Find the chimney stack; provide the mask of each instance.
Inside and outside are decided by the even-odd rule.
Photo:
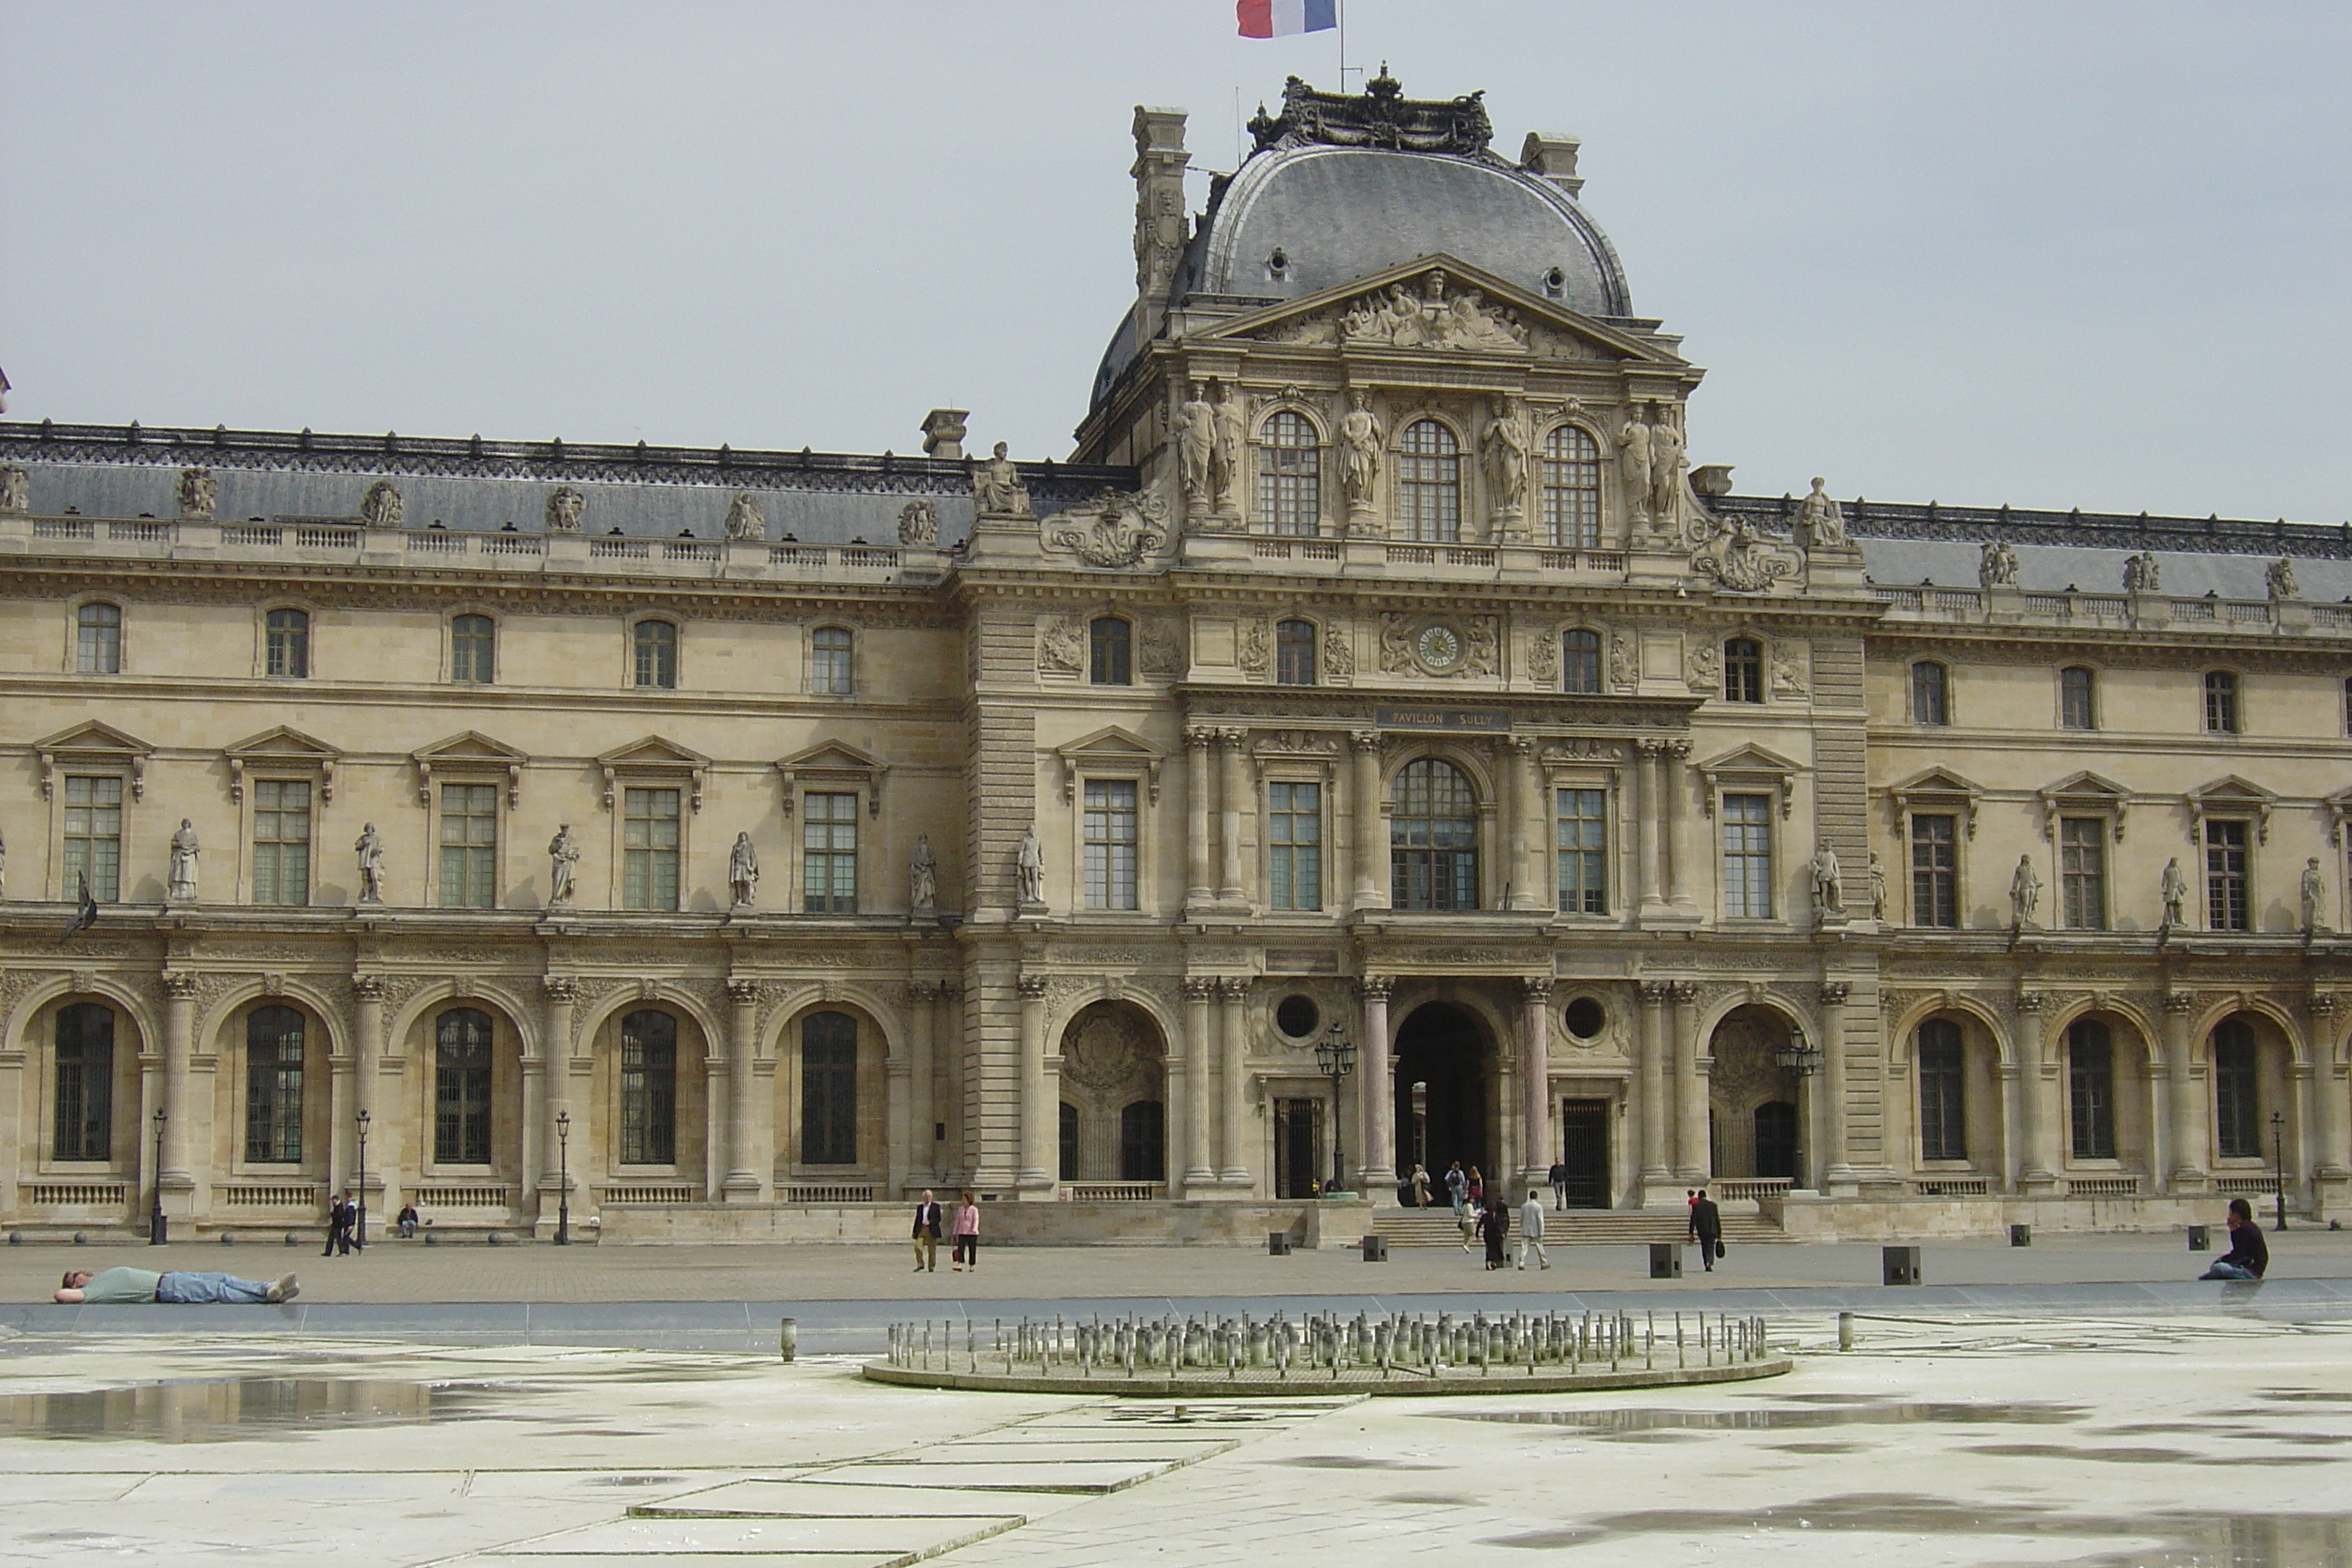
[[[1524,141],[1521,156],[1521,168],[1551,181],[1571,198],[1575,198],[1585,182],[1576,174],[1580,142],[1577,138],[1562,134],[1530,132]]]
[[[1136,106],[1133,123],[1137,157],[1131,168],[1137,192],[1135,246],[1139,302],[1137,316],[1139,342],[1156,337],[1163,317],[1166,299],[1181,262],[1189,234],[1183,179],[1190,157],[1184,147],[1185,115],[1182,110]]]

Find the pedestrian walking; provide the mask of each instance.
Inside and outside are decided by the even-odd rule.
[[[328,1233],[322,1256],[349,1256],[352,1250],[352,1229],[355,1220],[355,1209],[348,1192],[335,1195],[331,1200],[328,1215]]]
[[[1549,1168],[1549,1180],[1555,1196],[1555,1207],[1563,1213],[1567,1207],[1567,1199],[1570,1171],[1563,1161],[1556,1161]]]
[[[912,1242],[915,1258],[915,1271],[936,1271],[937,1244],[942,1230],[942,1212],[931,1191],[926,1188],[913,1212]]]
[[[1706,1189],[1698,1189],[1690,1200],[1688,1237],[1698,1244],[1706,1269],[1711,1272],[1715,1262],[1724,1255],[1721,1235],[1721,1219],[1718,1205],[1706,1195]]]
[[[962,1271],[968,1267],[972,1272],[977,1270],[977,1248],[980,1232],[980,1210],[972,1191],[962,1191],[952,1224],[951,1264],[955,1271]]]
[[[1425,1209],[1431,1205],[1431,1179],[1423,1165],[1416,1162],[1411,1170],[1410,1182],[1413,1203],[1416,1207]]]
[[[2232,1249],[2215,1260],[2200,1279],[2210,1280],[2261,1280],[2265,1275],[2269,1259],[2266,1241],[2246,1198],[2233,1198],[2229,1203],[2226,1219]]]
[[[1509,1223],[1509,1209],[1507,1202],[1501,1200],[1485,1205],[1480,1215],[1479,1229],[1486,1245],[1485,1268],[1490,1271],[1503,1268],[1507,1264],[1506,1249]]]
[[[1473,1165],[1468,1168],[1465,1178],[1465,1203],[1477,1207],[1485,1207],[1486,1193],[1482,1176],[1478,1167]]]
[[[1517,1268],[1525,1270],[1531,1250],[1543,1270],[1551,1268],[1543,1243],[1544,1212],[1538,1190],[1530,1186],[1526,1203],[1522,1205],[1520,1215],[1520,1237]]]
[[[1457,1221],[1461,1218],[1466,1201],[1465,1194],[1467,1180],[1459,1161],[1451,1163],[1444,1178],[1444,1183],[1449,1192],[1452,1206]]]

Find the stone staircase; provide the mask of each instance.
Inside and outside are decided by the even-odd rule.
[[[1683,1240],[1686,1236],[1685,1217],[1679,1211],[1546,1210],[1544,1237],[1547,1246],[1636,1245]],[[1423,1209],[1381,1208],[1371,1218],[1372,1232],[1386,1238],[1391,1248],[1459,1247],[1462,1234],[1448,1207]],[[1785,1234],[1771,1222],[1755,1214],[1726,1214],[1721,1217],[1726,1247],[1787,1241]],[[1517,1231],[1515,1214],[1511,1235],[1515,1244]]]

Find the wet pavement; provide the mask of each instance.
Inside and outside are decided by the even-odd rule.
[[[848,1360],[600,1348],[452,1347],[299,1336],[29,1334],[0,1343],[0,1562],[310,1564],[333,1559],[402,1568],[618,1568],[619,1564],[866,1568],[926,1560],[959,1568],[1060,1568],[1129,1563],[1314,1565],[1554,1561],[1577,1568],[1685,1563],[2198,1568],[2352,1568],[2352,1324],[2192,1313],[2122,1317],[1865,1314],[1854,1350],[1840,1352],[1831,1315],[1781,1315],[1772,1331],[1799,1352],[1797,1371],[1767,1384],[1594,1395],[1475,1394],[1418,1403],[1311,1397],[1238,1404],[929,1393],[866,1384]]]

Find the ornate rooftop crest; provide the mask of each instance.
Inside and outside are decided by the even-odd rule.
[[[1286,79],[1280,114],[1269,117],[1262,105],[1248,125],[1257,152],[1311,145],[1378,148],[1477,156],[1486,156],[1494,130],[1483,102],[1483,90],[1448,100],[1412,100],[1402,98],[1402,87],[1384,66],[1360,96],[1318,92],[1295,75]]]
[[[1168,538],[1164,511],[1156,497],[1107,489],[1066,514],[1070,524],[1045,527],[1045,542],[1050,548],[1072,551],[1090,564],[1106,568],[1131,567],[1160,549]]]

